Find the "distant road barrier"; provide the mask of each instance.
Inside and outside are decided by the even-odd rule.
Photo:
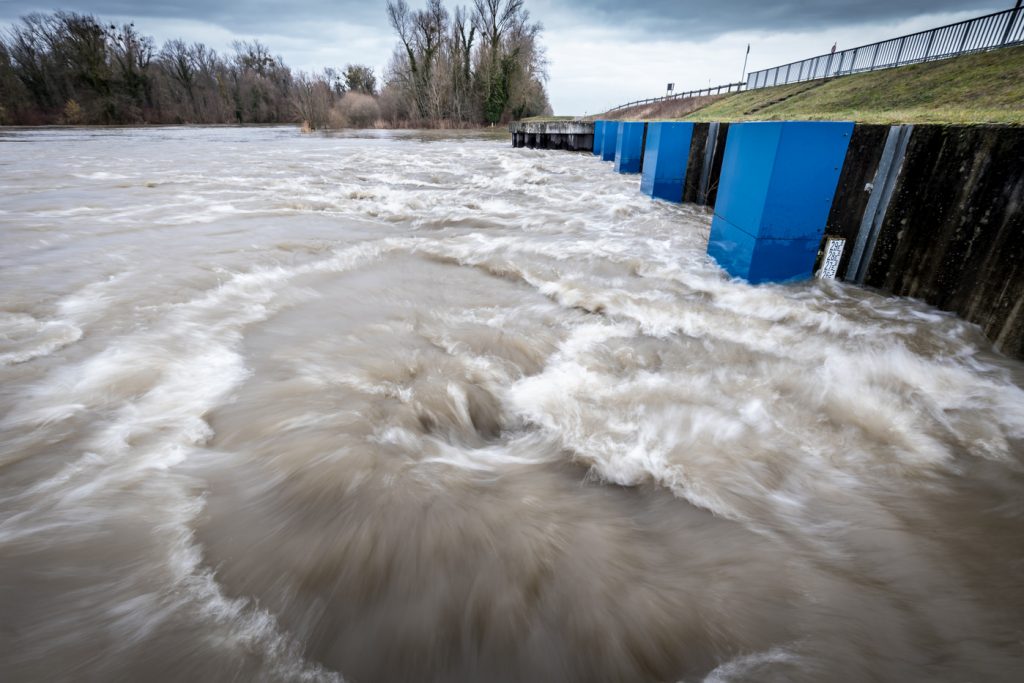
[[[1024,9],[1019,7],[936,28],[830,54],[826,54],[780,66],[749,73],[745,86],[748,90],[890,68],[1004,47],[1024,42]]]
[[[742,82],[733,83],[716,86],[665,96],[634,101],[610,109],[605,113],[609,113],[619,110],[641,105],[674,100],[716,95],[735,91],[740,93],[747,85]]]

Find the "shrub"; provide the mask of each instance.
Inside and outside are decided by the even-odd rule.
[[[83,119],[83,112],[81,107],[75,99],[71,99],[66,102],[63,112],[63,119],[66,124],[72,125],[76,125],[81,123]]]
[[[371,128],[380,117],[381,113],[379,105],[374,97],[360,93],[348,92],[343,98],[339,105],[340,114],[343,116],[349,127],[360,128]]]

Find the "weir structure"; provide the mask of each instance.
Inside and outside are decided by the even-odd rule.
[[[513,146],[556,150],[579,151],[589,150],[593,148],[595,137],[595,127],[594,122],[570,121],[534,122],[523,122],[515,124],[516,128],[512,137]]]
[[[981,125],[871,125],[848,122],[765,122],[743,123],[631,122],[600,120],[591,122],[512,123],[510,127],[515,147],[587,151],[615,164],[617,172],[641,174],[640,190],[656,199],[704,205],[713,213],[707,253],[731,275],[755,283],[796,281],[814,276],[843,280],[898,295],[918,298],[977,324],[1000,352],[1024,359],[1024,127]]]

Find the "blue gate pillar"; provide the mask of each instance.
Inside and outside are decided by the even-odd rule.
[[[648,124],[643,162],[643,172],[641,182],[641,191],[653,197],[679,203],[682,199],[693,130],[693,123],[685,122],[653,122]]]
[[[707,252],[731,275],[743,278],[751,283],[787,281],[810,278],[854,125],[850,122],[763,122],[732,124],[729,129]]]
[[[604,124],[602,138],[602,159],[605,161],[614,161],[617,144],[619,122],[615,121],[605,121]]]
[[[647,124],[643,122],[620,122],[618,132],[618,137],[615,156],[615,168],[618,173],[640,173],[643,162],[645,132]]]
[[[594,123],[593,150],[593,154],[600,156],[603,151],[603,134],[606,122],[602,120],[596,120]]]

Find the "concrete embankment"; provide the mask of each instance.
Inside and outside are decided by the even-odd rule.
[[[916,297],[979,324],[995,345],[1009,355],[1024,357],[1024,128],[993,126],[949,126],[923,125],[909,130],[901,169],[897,169],[888,206],[877,223],[877,235],[866,234],[867,241],[874,239],[874,248],[860,268],[859,278],[843,271],[842,277],[900,295]],[[842,211],[846,202],[834,202],[839,212],[827,232],[849,235],[848,239],[861,240],[861,231],[872,229],[863,219],[858,223],[855,210]],[[875,144],[864,152],[873,162],[880,145]],[[856,207],[863,199],[847,200]]]
[[[588,151],[614,162],[616,171],[642,173],[642,190],[662,200],[706,205],[715,213],[709,252],[729,273],[753,282],[794,280],[812,276],[833,277],[898,295],[916,297],[978,325],[1001,352],[1024,359],[1024,128],[1009,126],[913,125],[892,126],[826,122],[719,123],[598,121],[512,123],[513,144],[518,147]]]

